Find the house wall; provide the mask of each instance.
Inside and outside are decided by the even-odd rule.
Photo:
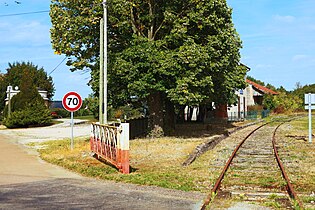
[[[228,116],[229,119],[233,119],[235,120],[240,119],[244,119],[246,115],[247,111],[248,101],[247,102],[248,92],[247,94],[248,89],[247,88],[243,90],[236,91],[236,96],[237,94],[238,99],[237,103],[234,105],[228,106],[227,112]]]
[[[15,90],[11,87],[13,86],[9,86],[8,85],[7,90],[6,92],[7,96],[5,100],[5,105],[7,105],[9,100],[10,97],[10,101],[11,100],[13,96],[14,96],[20,92],[20,90]],[[43,90],[38,90],[39,93],[44,100],[47,107],[49,104],[49,99],[47,97],[48,92]]]
[[[247,106],[250,106],[255,105],[254,94],[255,90],[254,92],[253,86],[249,84],[246,88],[245,91],[246,89],[246,100]]]

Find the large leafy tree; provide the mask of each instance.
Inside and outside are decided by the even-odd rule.
[[[5,105],[4,101],[6,97],[6,88],[7,90],[5,75],[0,73],[0,101],[1,99],[0,108],[0,112],[3,111]]]
[[[4,101],[6,97],[6,89],[8,85],[10,85],[14,87],[17,86],[21,89],[22,89],[21,84],[22,86],[22,78],[24,75],[26,71],[27,73],[29,82],[33,84],[36,88],[39,88],[47,91],[48,93],[48,98],[52,100],[55,90],[52,78],[51,76],[48,76],[44,69],[37,66],[30,62],[16,62],[12,64],[8,63],[9,67],[6,69],[6,73],[2,74],[0,77],[0,89],[1,87],[0,101],[2,101],[0,108],[0,110],[3,110],[4,106]]]
[[[109,81],[109,94],[113,105],[120,105],[134,96],[148,104],[151,118],[151,124],[164,128],[166,120],[172,123],[173,119],[164,118],[173,116],[175,106],[204,104],[210,101],[221,103],[229,103],[233,98],[235,89],[243,88],[245,84],[244,77],[246,73],[246,69],[239,65],[241,42],[232,22],[231,10],[227,5],[226,0],[177,0],[173,1],[153,0],[113,0],[107,2],[109,17],[108,25],[109,47],[109,63],[108,67]],[[87,68],[92,70],[92,86],[97,93],[98,81],[99,33],[99,20],[102,16],[102,6],[100,1],[86,0],[53,0],[50,13],[53,26],[51,32],[53,47],[58,53],[62,53],[68,56],[68,65],[72,65],[72,70],[79,70]]]

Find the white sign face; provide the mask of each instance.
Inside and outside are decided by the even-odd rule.
[[[305,94],[305,104],[315,104],[315,94]]]
[[[67,111],[74,112],[81,108],[82,104],[82,99],[80,95],[78,93],[74,92],[69,92],[63,97],[62,104],[63,106]]]

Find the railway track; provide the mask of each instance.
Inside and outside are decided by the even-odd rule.
[[[210,202],[212,202],[216,195],[238,196],[245,200],[256,200],[260,201],[272,197],[276,197],[278,202],[281,206],[281,208],[292,208],[292,200],[299,205],[301,209],[303,208],[302,204],[297,197],[279,157],[275,143],[277,129],[284,123],[272,122],[261,125],[247,135],[237,146],[230,157],[211,191],[201,209],[206,209]]]

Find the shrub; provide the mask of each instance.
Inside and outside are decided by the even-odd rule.
[[[70,116],[70,112],[62,108],[54,108],[50,110],[52,111],[50,112],[56,112],[58,116],[62,117],[63,118],[71,117]]]
[[[252,105],[247,107],[248,109],[248,111],[262,111],[263,110],[263,106],[261,105]]]
[[[299,111],[302,103],[303,103],[303,100],[302,100],[298,97],[294,95],[285,93],[286,92],[279,92],[279,94],[277,95],[272,96],[270,95],[265,95],[264,98],[264,106],[269,109],[274,111],[276,113],[289,113]]]
[[[51,122],[51,118],[49,109],[43,104],[39,102],[35,102],[35,103],[27,105],[23,110],[20,110],[12,112],[10,117],[5,119],[3,123],[6,127],[11,128],[25,127],[36,126],[40,126],[49,125]]]
[[[22,78],[21,85],[21,91],[11,99],[11,115],[5,119],[3,123],[9,128],[23,127],[36,126],[40,126],[50,124],[51,122],[50,110],[46,106],[44,100],[38,92],[36,87],[32,84],[28,77],[29,77],[29,72],[25,70]]]

